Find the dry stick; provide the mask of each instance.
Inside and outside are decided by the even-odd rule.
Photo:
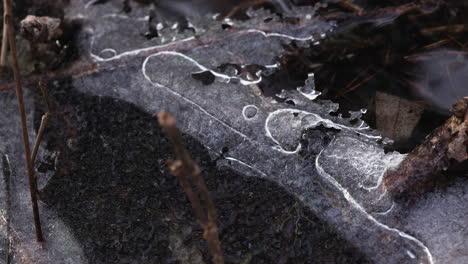
[[[170,169],[172,174],[178,178],[180,183],[183,187],[192,205],[192,207],[200,223],[204,230],[204,238],[207,242],[213,258],[213,263],[218,264],[224,264],[224,259],[222,253],[218,234],[218,230],[216,222],[217,218],[215,206],[209,195],[208,190],[204,181],[200,174],[200,169],[192,160],[183,143],[181,135],[176,126],[176,121],[172,114],[163,111],[158,114],[158,119],[159,123],[173,144],[175,153],[179,160],[170,163]],[[198,189],[198,195],[194,191],[190,182],[192,180]],[[203,208],[202,201],[205,203]],[[199,194],[201,201],[198,196]]]
[[[39,86],[42,92],[44,100],[45,100],[47,109],[46,113],[42,116],[40,127],[36,137],[34,146],[33,151],[31,157],[31,161],[33,165],[34,165],[39,147],[42,140],[42,137],[48,121],[50,118],[52,112],[51,111],[46,83],[42,80],[39,81]]]
[[[36,183],[33,170],[29,143],[29,139],[26,120],[26,116],[23,98],[23,95],[19,70],[17,59],[14,29],[12,22],[12,4],[11,0],[4,0],[6,7],[4,14],[4,26],[8,26],[8,36],[12,60],[13,72],[16,85],[16,92],[21,121],[24,151],[26,162],[26,173],[29,179],[29,186],[31,197],[35,228],[37,241],[42,243],[43,238],[39,214],[36,191]]]
[[[433,179],[438,176],[445,170],[455,164],[460,164],[468,159],[468,134],[468,96],[457,101],[454,105],[452,111],[454,114],[446,123],[435,130],[417,147],[413,151],[409,153],[396,170],[386,170],[384,178],[384,185],[391,194],[398,196],[405,194],[419,194],[434,186]]]
[[[6,65],[6,61],[8,45],[8,28],[5,23],[3,27],[2,40],[0,58],[0,65],[1,67],[5,67]],[[7,2],[8,1],[4,0],[4,8],[3,6],[4,13],[6,13],[7,7]]]
[[[37,134],[33,150],[31,157],[31,162],[34,164],[37,155],[38,149],[40,145],[44,131],[46,127],[48,121],[50,117],[50,113],[48,112],[46,112],[42,117],[40,127]]]

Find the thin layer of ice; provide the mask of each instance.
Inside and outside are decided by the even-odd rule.
[[[349,122],[353,119],[358,119],[362,112],[352,114],[352,119],[331,116],[330,113],[336,111],[337,105],[330,102],[315,102],[319,94],[314,91],[312,74],[305,87],[282,94],[283,98],[293,98],[296,105],[292,107],[257,95],[255,85],[262,79],[247,79],[217,70],[220,65],[258,65],[266,67],[277,64],[277,58],[284,53],[283,44],[294,41],[300,45],[307,45],[323,37],[332,30],[333,24],[318,21],[314,24],[282,24],[281,28],[267,29],[255,24],[232,22],[238,29],[232,33],[223,32],[220,24],[218,29],[209,31],[210,27],[199,26],[197,39],[186,39],[182,48],[176,42],[161,47],[159,42],[151,46],[146,42],[133,38],[126,43],[131,49],[121,45],[107,28],[98,26],[93,29],[90,53],[97,63],[103,65],[124,58],[139,66],[107,70],[75,80],[73,84],[80,93],[108,96],[133,103],[153,115],[163,109],[175,114],[182,131],[196,138],[216,156],[228,149],[224,160],[219,161],[220,166],[228,166],[244,174],[269,179],[276,182],[302,200],[308,207],[332,226],[344,237],[378,263],[399,263],[432,262],[430,250],[419,240],[380,222],[392,205],[390,200],[375,208],[370,205],[380,205],[387,197],[373,188],[378,185],[381,174],[391,161],[398,158],[396,154],[386,156],[377,142],[382,138],[360,120],[354,126]],[[303,159],[301,144],[306,130],[317,129],[320,125],[334,130],[330,133],[340,135],[323,153],[318,167],[314,159]],[[207,71],[215,76],[215,81],[207,86],[192,78],[192,73]],[[348,177],[345,170],[330,169],[327,165],[339,162],[344,163],[360,177],[355,183]],[[360,165],[364,161],[350,157],[353,150],[374,158],[375,164],[361,170]],[[334,158],[333,150],[339,142],[348,146],[349,152],[341,153],[341,159]],[[112,57],[102,58],[98,53],[109,50]],[[205,44],[189,49],[197,41]],[[371,211],[380,215],[379,221],[372,216]],[[382,235],[390,238],[385,242],[381,241]],[[139,57],[151,51],[155,51],[144,58]],[[122,22],[114,21],[116,27]]]
[[[75,1],[69,9],[69,16],[87,20],[86,33],[91,35],[88,43],[83,43],[83,48],[102,70],[71,80],[71,86],[79,92],[88,95],[110,97],[132,103],[151,115],[165,109],[175,114],[182,131],[198,140],[218,158],[221,153],[224,158],[218,161],[219,166],[228,166],[246,175],[268,179],[275,182],[297,197],[312,211],[376,263],[433,263],[433,259],[450,258],[435,239],[445,242],[459,241],[456,236],[429,235],[427,224],[432,220],[418,217],[425,212],[429,217],[436,215],[423,204],[409,214],[407,225],[396,225],[390,216],[399,209],[381,186],[383,172],[390,167],[397,166],[403,156],[397,153],[384,154],[380,136],[359,119],[363,111],[354,112],[348,119],[329,115],[339,107],[331,102],[316,100],[321,98],[313,89],[313,75],[309,78],[307,86],[280,94],[282,98],[294,100],[294,107],[258,95],[257,79],[247,79],[234,72],[220,72],[220,65],[260,65],[274,71],[278,58],[285,52],[284,45],[293,41],[300,45],[308,45],[324,37],[333,29],[333,25],[326,22],[290,24],[282,27],[269,27],[265,24],[232,22],[236,30],[224,33],[220,24],[204,20],[195,26],[196,32],[178,32],[173,26],[159,28],[167,31],[158,38],[150,40],[140,36],[140,29],[146,28],[147,17],[143,9],[127,15],[119,14],[114,2],[98,6],[82,5],[87,1]],[[45,208],[41,208],[47,226],[56,228],[72,244],[55,245],[54,255],[47,251],[41,255],[55,259],[68,254],[75,257],[70,263],[84,263],[79,246],[60,220]],[[12,215],[19,234],[27,241],[33,241],[31,229],[31,216],[26,214],[29,202],[24,177],[14,177],[20,181],[13,186],[19,195],[13,198],[16,208],[26,208]],[[11,160],[17,173],[23,171],[18,126],[3,126],[0,130],[1,138],[17,137],[0,144],[0,152]],[[6,110],[0,116],[4,119],[14,116],[12,94],[2,93],[0,98]],[[192,78],[192,73],[207,71],[216,77],[213,83],[206,85]],[[305,141],[309,146],[317,142],[316,149],[301,147]],[[462,260],[467,255],[462,252],[454,260]],[[118,63],[126,59],[126,66],[114,67]],[[25,242],[26,248],[33,248],[33,243]],[[444,211],[443,204],[438,204],[438,209]],[[447,219],[437,215],[437,221]],[[0,224],[0,235],[5,233]],[[315,131],[310,136],[306,131]],[[60,87],[49,87],[53,91]]]

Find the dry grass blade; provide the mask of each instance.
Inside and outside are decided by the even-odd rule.
[[[17,55],[16,47],[14,29],[12,22],[12,0],[4,0],[6,7],[4,13],[4,27],[7,27],[8,35],[12,61],[12,66],[16,87],[16,93],[17,97],[22,129],[23,142],[26,162],[26,173],[29,179],[29,185],[31,197],[34,220],[37,241],[42,243],[43,238],[41,226],[37,201],[36,184],[32,163],[26,119],[21,80],[16,53]]]
[[[208,190],[204,181],[200,174],[200,170],[197,164],[193,162],[183,143],[181,135],[176,126],[175,118],[169,112],[159,112],[158,117],[159,123],[174,146],[174,150],[178,160],[170,163],[170,169],[172,174],[178,178],[180,183],[183,187],[192,205],[192,207],[204,231],[204,238],[207,242],[213,258],[213,263],[218,264],[224,264],[224,259],[222,253],[218,234],[216,210],[214,204],[209,195]],[[192,185],[193,183],[199,192],[197,194]]]

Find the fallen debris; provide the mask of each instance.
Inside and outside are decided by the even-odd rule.
[[[412,151],[401,164],[397,170],[388,170],[385,175],[385,185],[388,191],[396,195],[416,193],[417,194],[423,192],[432,187],[434,183],[433,179],[438,176],[444,171],[468,159],[468,96],[454,103],[452,111],[454,114],[444,125],[438,128],[430,135],[425,139],[423,143]]]
[[[40,42],[41,43],[47,42],[60,37],[63,33],[60,27],[61,24],[61,20],[57,18],[45,17],[40,17],[29,15],[21,21],[20,28],[20,34],[26,39],[34,43]]]

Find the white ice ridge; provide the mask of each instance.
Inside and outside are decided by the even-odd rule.
[[[235,158],[229,157],[225,157],[226,160],[234,161],[244,166],[257,173],[261,175],[262,177],[267,178],[267,174],[260,170],[242,161]]]
[[[235,79],[239,80],[242,85],[247,85],[260,83],[262,79],[260,75],[260,70],[257,74],[258,79],[252,81],[246,80],[243,79],[237,76],[231,76],[214,71],[200,64],[194,59],[182,53],[173,51],[162,51],[149,56],[150,57],[156,57],[164,55],[178,56],[190,62],[195,66],[201,70],[198,72],[203,72],[207,71],[219,78],[229,81]]]
[[[314,90],[313,91],[309,93],[305,93],[300,86],[298,89],[297,87],[298,92],[309,100],[311,100],[311,101],[316,99],[317,97],[321,95],[321,92]]]
[[[362,186],[362,187],[368,191],[376,190],[378,188],[382,185],[384,176],[386,171],[392,168],[394,168],[398,166],[403,160],[406,155],[397,155],[399,156],[392,157],[387,163],[385,167],[381,172],[379,176],[375,185],[370,187]]]
[[[312,36],[304,37],[296,37],[285,34],[278,33],[272,32],[269,33],[261,30],[255,29],[249,29],[251,30],[247,30],[247,32],[258,33],[268,38],[269,37],[277,37],[282,38],[299,41],[312,41],[316,39]]]
[[[306,120],[309,122],[305,123],[301,120],[302,126],[300,129],[304,129],[303,130],[316,127],[321,124],[328,128],[333,128],[341,130],[347,130],[352,131],[365,137],[372,139],[381,139],[381,136],[371,135],[361,132],[370,128],[367,126],[363,126],[364,123],[362,123],[357,127],[351,127],[339,124],[336,123],[328,119],[323,118],[317,114],[301,110],[290,108],[286,108],[284,109],[280,109],[270,113],[266,119],[264,128],[265,130],[266,136],[270,138],[277,145],[274,149],[287,154],[294,154],[300,151],[301,145],[300,142],[295,151],[288,151],[283,148],[278,140],[272,135],[270,125],[270,121],[277,116],[286,112],[291,114],[298,113],[303,115],[302,118],[310,117],[313,119]]]
[[[393,202],[390,208],[387,210],[383,212],[374,212],[374,214],[382,215],[386,215],[392,211],[395,206],[395,202]]]
[[[327,156],[336,160],[343,160],[353,166],[357,170],[361,171],[362,174],[374,179],[371,184],[365,184],[361,182],[357,185],[361,188],[369,192],[372,191],[377,191],[382,192],[378,200],[382,199],[387,191],[384,185],[382,185],[384,176],[387,170],[397,168],[406,155],[397,153],[389,153],[385,154],[383,149],[379,148],[370,148],[368,153],[364,155],[356,155],[357,152],[363,151],[356,147],[351,151],[348,149],[338,155],[337,154],[327,155]],[[349,144],[359,146],[363,142],[354,138],[347,139],[354,142],[349,142]],[[375,165],[366,165],[370,163]]]
[[[401,237],[414,242],[420,247],[421,247],[426,254],[428,258],[430,264],[433,264],[433,257],[429,249],[420,241],[414,237],[407,234],[397,229],[388,226],[382,223],[377,220],[371,215],[351,196],[347,189],[343,188],[340,183],[337,182],[331,175],[327,173],[319,163],[319,159],[324,149],[323,149],[315,159],[315,164],[318,174],[327,180],[333,185],[342,193],[344,197],[349,203],[352,206],[363,213],[366,217],[368,219],[374,223],[378,226],[386,230],[397,233]],[[416,256],[408,250],[406,250],[405,253],[412,258]]]
[[[410,250],[406,249],[405,252],[406,250],[407,255],[411,257],[413,259],[417,258],[416,257]]]
[[[256,110],[258,112],[259,110],[257,106],[253,105],[247,105],[243,107],[242,112],[243,118],[246,120],[250,120],[254,119],[258,116],[256,112],[253,117],[248,117],[246,113],[246,112],[248,108],[252,108]]]
[[[130,17],[126,15],[122,14],[114,13],[109,13],[111,14],[106,14],[101,17],[106,18],[110,18],[127,19],[131,19],[134,17]],[[137,21],[149,21],[149,16],[143,16],[145,17],[136,18]]]
[[[101,50],[99,54],[110,53],[112,53],[112,56],[116,56],[117,55],[117,51],[114,49],[110,48],[106,48],[106,49]]]
[[[321,95],[321,92],[315,90],[315,88],[312,89],[312,91],[308,92],[303,91],[304,89],[308,84],[307,83],[302,87],[298,87],[297,90],[298,92],[309,100],[313,101],[314,100],[319,96]],[[311,79],[313,79],[309,81],[314,82],[314,73],[309,73],[308,76],[308,80]],[[314,83],[310,84],[308,85],[315,87]]]
[[[84,7],[85,10],[89,8],[89,7],[94,4],[99,0],[92,0],[88,2]]]
[[[215,120],[234,131],[235,133],[240,135],[250,141],[253,141],[244,134],[238,130],[229,125],[223,121],[217,118],[212,114],[206,111],[204,108],[187,98],[169,88],[159,83],[155,82],[147,75],[146,70],[146,66],[148,62],[151,58],[156,57],[163,55],[168,55],[177,56],[185,59],[189,61],[199,68],[201,72],[206,71],[210,72],[217,77],[230,80],[233,79],[239,79],[243,85],[257,83],[257,81],[247,81],[240,78],[236,76],[231,76],[219,73],[211,70],[200,64],[192,58],[184,54],[178,52],[172,51],[162,51],[147,57],[144,62],[142,68],[143,73],[146,79],[156,86],[165,88],[167,90],[171,93],[181,98],[186,101],[195,106],[203,112],[208,115]],[[272,137],[268,129],[266,134],[275,141],[274,142],[278,144],[278,146],[273,148],[281,153],[288,154],[294,154],[299,152],[301,148],[300,144],[295,151],[288,151],[283,149],[277,141]],[[265,127],[267,127],[268,117],[266,121]],[[277,111],[284,110],[282,109]],[[261,76],[259,79],[261,80]]]
[[[91,47],[90,56],[97,62],[106,62],[120,59],[124,57],[133,56],[137,56],[141,53],[142,53],[155,49],[162,48],[166,47],[193,40],[196,37],[189,37],[178,41],[165,44],[157,45],[144,48],[137,49],[120,53],[115,55],[111,57],[107,58],[104,58],[100,56],[95,54],[92,52],[92,48],[94,44],[94,36],[91,41]],[[105,51],[115,50],[113,49],[107,48],[102,50],[99,54],[100,54]]]

